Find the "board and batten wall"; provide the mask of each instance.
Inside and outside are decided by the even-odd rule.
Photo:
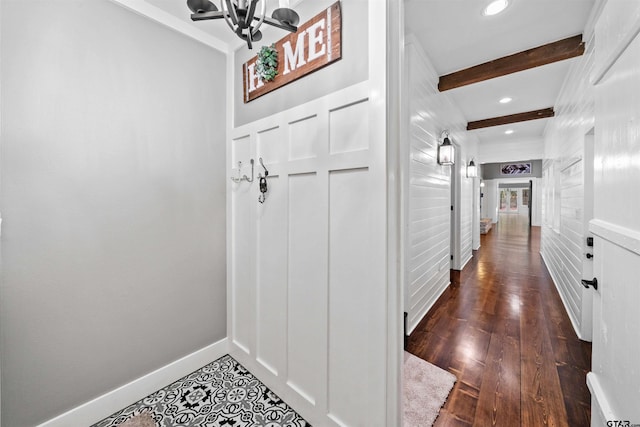
[[[405,290],[405,310],[407,314],[407,334],[413,330],[450,283],[450,268],[461,269],[472,258],[473,236],[474,231],[479,235],[479,228],[474,230],[473,220],[479,220],[478,205],[473,202],[473,197],[479,197],[479,179],[467,179],[465,166],[476,154],[477,142],[464,128],[466,122],[460,112],[447,95],[439,92],[437,88],[438,77],[421,45],[413,36],[407,35],[405,46],[405,54],[404,121],[407,131],[403,147],[406,151],[402,156],[404,204],[403,227],[404,240],[402,273]],[[441,140],[441,132],[446,129],[451,131],[451,140],[457,145],[456,166],[442,166],[437,163],[437,147]],[[457,200],[452,200],[452,174],[456,174]],[[457,242],[452,246],[452,217],[456,222]],[[455,258],[452,265],[451,256],[455,252]],[[455,210],[451,211],[452,204]]]
[[[640,225],[638,187],[640,180],[640,145],[637,140],[640,133],[640,97],[640,3],[625,1],[607,1],[595,26],[595,61],[592,76],[595,82],[595,123],[594,218],[588,226],[594,237],[594,276],[598,278],[599,290],[593,291],[594,317],[592,371],[586,378],[592,394],[592,427],[604,425],[609,421],[619,420],[623,423],[640,424],[640,361],[640,331],[637,314],[640,297]]]
[[[226,55],[105,0],[34,1],[26,19],[23,1],[1,1],[1,97],[2,144],[1,148],[2,282],[0,289],[0,328],[2,355],[2,425],[9,427],[32,427],[78,407],[87,411],[80,417],[47,425],[72,426],[90,425],[199,367],[175,373],[122,398],[121,387],[226,338],[225,158],[225,104],[214,89],[191,77],[206,73],[224,82],[226,75]],[[108,394],[108,403],[93,413],[85,403]]]
[[[586,136],[594,127],[594,92],[590,81],[594,58],[593,42],[589,40],[584,55],[573,60],[569,72],[555,106],[555,117],[548,123],[545,135],[545,159],[543,163],[543,214],[541,254],[556,286],[576,332],[579,337],[586,340],[591,340],[591,322],[582,318],[583,304],[591,304],[591,291],[584,288],[581,284],[587,231],[584,225],[585,197],[593,197],[584,193],[584,149]]]
[[[228,182],[229,275],[229,309],[228,326],[231,354],[295,409],[314,426],[382,426],[399,424],[388,418],[393,402],[398,401],[398,389],[389,393],[389,346],[394,346],[400,361],[401,343],[396,346],[388,341],[387,215],[387,159],[385,81],[385,56],[358,55],[355,49],[347,61],[363,61],[367,72],[363,81],[311,99],[302,91],[296,93],[289,109],[274,101],[268,115],[233,127],[229,135],[227,165],[228,176],[237,176],[238,161],[242,161],[241,174],[251,176],[250,159],[254,159],[255,182]],[[365,8],[366,38],[370,44],[359,49],[371,52],[385,44],[385,20],[386,8]],[[345,12],[364,3],[357,1],[343,1],[343,40],[349,45],[361,40],[362,31],[349,23],[364,16]],[[341,79],[345,69],[337,66],[347,58],[311,74],[308,78]],[[266,200],[259,204],[258,174],[265,175],[260,158],[269,172]],[[265,103],[280,99],[277,90],[254,101]],[[306,77],[283,88],[304,88]],[[321,8],[314,2],[305,2],[312,5],[309,15],[314,16]],[[235,112],[251,108],[251,104],[236,105]],[[235,79],[242,76],[236,59]],[[242,104],[242,98],[236,95],[233,102]],[[398,332],[402,314],[397,312]]]

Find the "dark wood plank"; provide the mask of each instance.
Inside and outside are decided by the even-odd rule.
[[[586,375],[591,365],[591,345],[578,339],[540,256],[540,227],[531,228],[515,214],[503,218],[488,234],[482,236],[481,248],[464,270],[456,275],[457,284],[446,290],[409,338],[407,350],[432,363],[455,374],[458,380],[436,422],[435,426],[588,426],[590,422],[590,395],[586,385]]]
[[[568,427],[567,415],[555,360],[544,313],[543,302],[539,292],[535,289],[531,289],[526,292],[527,305],[523,307],[521,322],[522,336],[522,416],[521,421],[523,425]]]
[[[477,129],[521,122],[546,118],[553,117],[555,113],[553,107],[508,115],[480,120],[467,123],[467,130],[473,130]]]
[[[582,35],[577,35],[572,37],[547,44],[520,52],[449,74],[440,77],[438,87],[439,91],[444,91],[502,76],[578,56],[583,55],[585,47],[582,41]]]
[[[481,426],[504,426],[515,425],[513,421],[520,420],[520,342],[502,333],[494,333],[492,337],[490,347],[487,358],[485,374],[482,382],[475,415],[474,425]]]

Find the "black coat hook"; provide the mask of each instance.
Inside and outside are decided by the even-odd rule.
[[[258,201],[263,204],[266,199],[266,194],[268,190],[266,177],[267,177],[269,173],[263,162],[262,158],[260,156],[259,161],[264,170],[264,177],[260,174],[258,175],[259,179],[259,189],[261,193],[259,196]]]

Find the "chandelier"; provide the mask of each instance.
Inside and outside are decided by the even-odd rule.
[[[216,19],[224,19],[237,36],[247,42],[248,49],[252,49],[252,42],[262,40],[262,34],[260,28],[263,23],[292,32],[296,32],[299,19],[298,13],[288,7],[289,0],[280,0],[280,7],[273,11],[271,18],[266,16],[266,0],[220,0],[220,9],[210,0],[187,0],[187,5],[192,12],[191,19],[197,21]],[[260,2],[260,13],[256,12]]]

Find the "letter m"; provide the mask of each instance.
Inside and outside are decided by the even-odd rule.
[[[291,71],[295,71],[296,68],[302,66],[306,64],[304,57],[304,50],[305,40],[304,40],[306,32],[302,32],[298,35],[296,43],[295,50],[294,52],[291,45],[291,41],[287,41],[287,42],[283,44],[284,56],[284,68],[283,75],[289,74]]]

